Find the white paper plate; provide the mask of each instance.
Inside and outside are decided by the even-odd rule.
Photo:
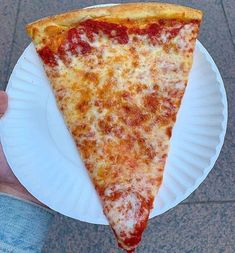
[[[9,98],[9,109],[1,121],[1,141],[9,164],[16,176],[32,195],[53,209],[63,214],[79,220],[97,224],[107,224],[107,220],[103,214],[100,203],[69,133],[58,110],[46,76],[41,63],[32,44],[30,44],[19,59],[13,71],[8,84],[7,91]],[[151,213],[150,218],[160,214],[175,206],[183,200],[199,186],[212,168],[220,152],[224,139],[227,122],[227,99],[222,79],[214,62],[201,43],[197,41],[194,61],[188,84],[172,135],[170,152],[167,161],[163,183],[156,198],[154,208]]]

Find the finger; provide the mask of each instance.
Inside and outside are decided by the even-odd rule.
[[[0,91],[0,117],[4,114],[8,106],[8,97],[6,92],[2,91]]]

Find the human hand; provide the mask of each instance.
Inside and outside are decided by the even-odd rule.
[[[44,204],[43,204],[31,195],[21,184],[15,176],[9,166],[4,155],[1,143],[0,144],[0,192],[3,192],[23,199],[45,206]],[[8,104],[8,99],[7,95],[4,91],[0,91],[0,117],[4,114],[7,108]]]

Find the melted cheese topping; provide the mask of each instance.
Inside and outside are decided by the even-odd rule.
[[[120,246],[130,252],[137,246],[147,222],[152,203],[162,181],[163,171],[168,151],[171,130],[174,124],[187,81],[192,62],[192,54],[198,29],[198,24],[192,22],[181,27],[178,22],[170,28],[179,30],[178,34],[172,38],[169,29],[163,29],[158,40],[153,43],[146,34],[130,34],[127,43],[122,44],[110,38],[103,32],[95,33],[91,41],[82,30],[79,35],[83,42],[89,44],[86,48],[90,52],[82,55],[83,46],[74,48],[76,55],[66,51],[64,58],[57,57],[55,66],[46,65],[46,69],[50,79],[60,109],[63,113],[65,120],[79,150],[103,204],[105,213],[117,237]],[[65,43],[64,51],[72,47]],[[77,43],[76,38],[72,38],[72,43]],[[116,36],[115,31],[109,36]]]

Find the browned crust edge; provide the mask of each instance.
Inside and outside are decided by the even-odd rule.
[[[202,11],[188,7],[173,4],[159,3],[130,3],[128,4],[123,4],[111,6],[84,9],[80,9],[72,11],[49,17],[44,18],[29,24],[25,27],[28,34],[36,43],[40,41],[36,41],[36,34],[41,34],[42,37],[45,28],[49,26],[69,26],[82,20],[89,18],[98,18],[102,17],[107,18],[116,18],[123,19],[128,18],[133,20],[137,19],[155,17],[159,18],[163,18],[189,20],[197,20],[201,21],[202,17]]]

